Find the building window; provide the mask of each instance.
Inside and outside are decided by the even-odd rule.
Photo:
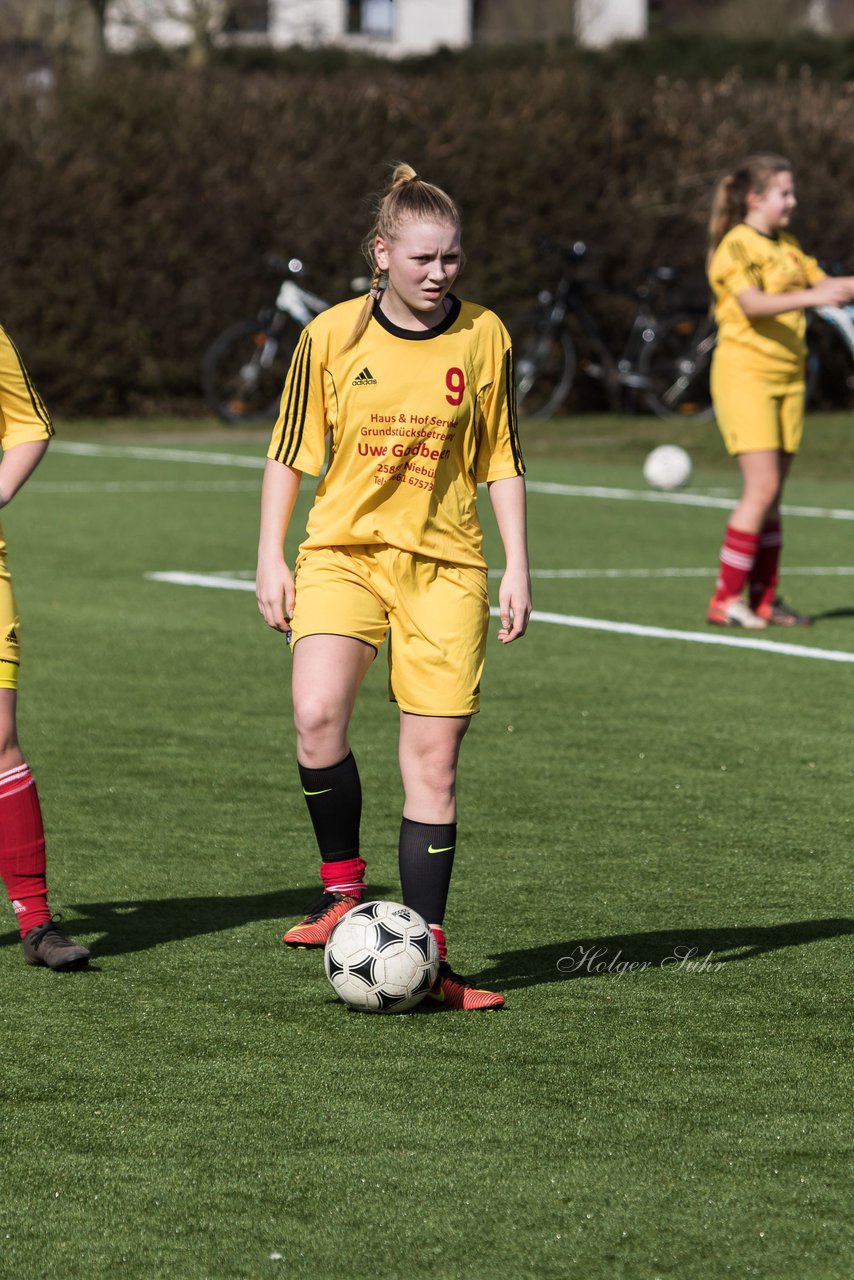
[[[348,0],[347,11],[347,33],[352,34],[359,34],[391,38],[394,32],[393,0]]]
[[[232,0],[226,7],[226,14],[222,28],[223,34],[266,34],[269,30],[269,0]]]

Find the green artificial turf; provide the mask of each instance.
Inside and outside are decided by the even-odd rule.
[[[295,778],[286,647],[259,619],[251,592],[183,587],[144,576],[156,571],[245,574],[254,566],[259,470],[119,453],[124,444],[250,458],[264,454],[262,436],[165,423],[60,426],[60,436],[117,448],[118,456],[53,453],[3,518],[25,626],[20,731],[46,810],[53,905],[94,952],[90,972],[63,976],[24,967],[8,908],[0,948],[3,1067],[0,1086],[0,1276],[81,1280],[243,1280],[280,1276],[341,1280],[726,1280],[848,1280],[852,1241],[847,1163],[851,1128],[851,663],[535,622],[517,645],[490,645],[482,707],[464,747],[460,773],[460,843],[448,919],[452,961],[507,994],[501,1015],[355,1016],[333,998],[317,954],[284,950],[279,936],[315,892],[318,860]],[[736,480],[713,427],[592,417],[528,427],[532,561],[537,571],[698,569],[708,576],[535,578],[535,607],[543,613],[708,634],[703,622],[726,510],[543,492],[538,484],[644,489],[639,464],[654,443],[685,443],[696,461],[692,493],[734,497]],[[854,576],[797,576],[797,568],[852,567],[851,520],[797,515],[786,520],[787,596],[822,617],[812,630],[767,638],[854,656]],[[381,657],[367,678],[352,729],[365,792],[363,839],[374,896],[398,896],[396,723]],[[814,420],[788,493],[791,505],[850,509],[852,428],[843,417]],[[490,560],[499,563],[497,536],[486,515]]]

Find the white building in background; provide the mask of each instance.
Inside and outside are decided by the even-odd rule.
[[[646,36],[648,27],[648,0],[576,0],[576,35],[581,42],[592,47],[604,47],[619,39],[641,39]]]
[[[479,20],[493,0],[114,0],[107,10],[106,34],[108,45],[118,50],[153,41],[168,47],[187,44],[191,38],[193,13],[209,15],[209,28],[217,42],[269,44],[273,47],[334,45],[395,56],[428,53],[440,47],[463,48],[477,41]],[[566,0],[567,24],[574,4],[576,37],[583,43],[600,47],[618,39],[642,38],[647,32],[647,0]],[[536,0],[530,0],[529,13],[536,8]]]
[[[313,42],[342,45],[395,55],[427,53],[442,45],[452,48],[464,47],[471,42],[471,3],[467,0],[312,0],[269,0],[271,12],[270,37],[274,45],[294,44],[293,31],[313,22],[316,34]]]

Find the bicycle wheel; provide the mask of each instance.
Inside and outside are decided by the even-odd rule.
[[[649,409],[662,418],[707,420],[713,416],[709,379],[711,357],[716,338],[715,322],[707,315],[682,314],[664,320],[649,343],[644,346],[638,360],[638,369],[644,381],[642,396]]]
[[[240,321],[228,327],[211,345],[203,358],[201,370],[201,386],[208,404],[225,421],[231,424],[259,421],[274,421],[278,414],[279,402],[286,375],[302,328],[289,316],[278,313],[272,324],[266,325],[257,319]]]
[[[526,417],[545,418],[552,416],[566,400],[574,380],[576,369],[576,355],[572,340],[566,332],[554,332],[545,317],[535,314],[523,318],[510,328],[513,345],[517,406],[519,413]]]
[[[826,307],[808,313],[807,328],[806,403],[810,408],[824,410],[843,409],[850,410],[854,404],[854,335],[852,331],[854,307],[834,308]]]

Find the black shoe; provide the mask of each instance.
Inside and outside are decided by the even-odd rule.
[[[64,972],[82,969],[87,966],[90,955],[89,949],[67,937],[61,930],[56,920],[50,920],[29,930],[22,941],[26,963],[35,966],[44,966],[56,971]]]
[[[786,603],[781,597],[777,596],[769,603],[757,607],[756,611],[759,616],[764,618],[768,624],[787,627],[807,627],[813,625],[813,618],[809,615],[801,614]]]

